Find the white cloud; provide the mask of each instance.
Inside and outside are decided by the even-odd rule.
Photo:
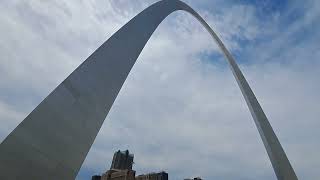
[[[146,46],[129,76],[103,126],[79,174],[78,179],[88,179],[91,173],[101,173],[109,167],[113,152],[119,149],[128,149],[135,154],[135,169],[140,173],[162,170],[168,171],[170,178],[175,179],[191,176],[201,176],[207,179],[271,179],[275,177],[267,156],[252,119],[234,79],[226,64],[219,64],[205,60],[203,54],[216,55],[218,51],[211,38],[194,18],[182,12],[177,12],[168,17],[159,27]],[[0,31],[3,36],[0,40],[0,52],[3,57],[0,62],[0,117],[2,126],[0,134],[2,139],[17,124],[56,86],[95,49],[131,18],[154,1],[93,1],[5,1],[0,7]],[[318,104],[320,96],[318,94],[320,86],[316,84],[319,73],[319,65],[316,41],[306,40],[303,44],[292,45],[286,43],[299,29],[299,22],[292,25],[293,32],[289,35],[276,36],[280,29],[272,26],[280,21],[278,17],[268,22],[261,22],[255,15],[255,6],[239,4],[225,6],[226,11],[216,13],[199,7],[196,2],[190,2],[191,6],[196,6],[207,21],[221,36],[229,48],[249,59],[245,60],[240,57],[241,66],[285,149],[299,177],[306,179],[315,179],[320,160],[316,154],[319,144],[316,138],[320,135],[317,131],[319,113]],[[262,44],[255,41],[262,36],[272,38]],[[284,47],[279,56],[275,59],[279,47]],[[305,47],[314,51],[311,57]],[[242,40],[250,41],[243,48]],[[310,59],[315,59],[301,63],[301,59]],[[217,55],[218,62],[223,58]]]
[[[0,124],[1,122],[0,131],[0,142],[13,130],[19,122],[20,120],[24,118],[23,113],[19,112],[14,109],[14,107],[9,106],[9,105],[2,102],[0,102]]]

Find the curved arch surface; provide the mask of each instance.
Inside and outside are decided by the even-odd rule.
[[[194,10],[184,3],[178,0],[163,0],[152,5],[133,18],[104,43],[75,70],[53,91],[16,127],[0,145],[0,179],[74,179],[78,172],[103,122],[136,60],[153,32],[166,16],[175,11],[182,10],[189,12],[204,26],[216,42],[224,54],[229,65],[246,101],[266,149],[278,179],[285,180],[293,180],[297,178],[283,149],[259,103],[232,56],[212,29]]]

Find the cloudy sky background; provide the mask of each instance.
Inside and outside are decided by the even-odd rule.
[[[276,178],[263,145],[241,93],[223,57],[211,37],[192,16],[184,12],[175,12],[161,24],[145,47],[122,89],[95,141],[77,177],[80,180],[90,179],[93,174],[100,174],[110,168],[113,151],[129,149],[135,156],[134,168],[138,174],[163,170],[168,171],[170,179],[181,179],[198,175],[206,179],[256,179],[267,180]],[[184,0],[197,10],[219,35],[235,57],[267,115],[287,154],[297,174],[300,179],[318,179],[320,164],[319,147],[320,87],[319,83],[320,69],[320,0],[263,1],[232,0]],[[27,0],[2,0],[0,6],[0,140],[1,141],[68,75],[98,47],[123,25],[142,10],[152,4],[155,0],[55,0],[49,1]]]

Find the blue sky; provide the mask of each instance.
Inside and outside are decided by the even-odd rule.
[[[135,156],[134,168],[138,174],[164,170],[168,172],[170,179],[181,179],[198,175],[206,179],[259,179],[263,180],[276,179],[267,155],[241,93],[221,53],[204,28],[189,14],[180,11],[172,14],[161,24],[147,44],[131,72],[98,135],[77,177],[80,180],[90,179],[91,175],[102,173],[110,167],[113,151],[129,149]],[[317,179],[319,175],[320,159],[318,153],[320,146],[319,117],[320,87],[319,83],[320,69],[320,2],[315,0],[265,1],[185,0],[191,7],[195,8],[218,34],[231,51],[265,111],[297,174],[300,179]],[[3,0],[0,6],[0,93],[0,137],[1,141],[70,73],[117,30],[143,9],[152,4],[156,0],[91,0],[81,1],[73,0],[45,1]]]

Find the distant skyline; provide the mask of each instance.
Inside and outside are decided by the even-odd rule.
[[[264,148],[246,105],[226,63],[217,47],[199,23],[182,11],[171,15],[161,24],[143,51],[130,74],[100,132],[77,178],[81,180],[108,169],[111,162],[113,152],[118,149],[129,149],[134,153],[137,160],[133,166],[139,174],[161,170],[167,171],[170,179],[198,176],[208,179],[276,179]],[[235,57],[268,117],[286,152],[299,178],[304,179],[315,179],[319,176],[318,169],[320,162],[318,151],[320,143],[317,139],[320,134],[318,130],[320,87],[318,78],[320,74],[319,33],[320,2],[314,0],[298,1],[263,1],[239,1],[205,0],[203,1],[184,1],[197,10],[216,31]],[[48,2],[32,1],[4,0],[0,7],[0,31],[2,35],[0,42],[0,53],[2,57],[0,63],[0,136],[1,142],[29,112],[72,71],[117,30],[134,16],[155,1],[103,0],[75,1],[52,1]]]

